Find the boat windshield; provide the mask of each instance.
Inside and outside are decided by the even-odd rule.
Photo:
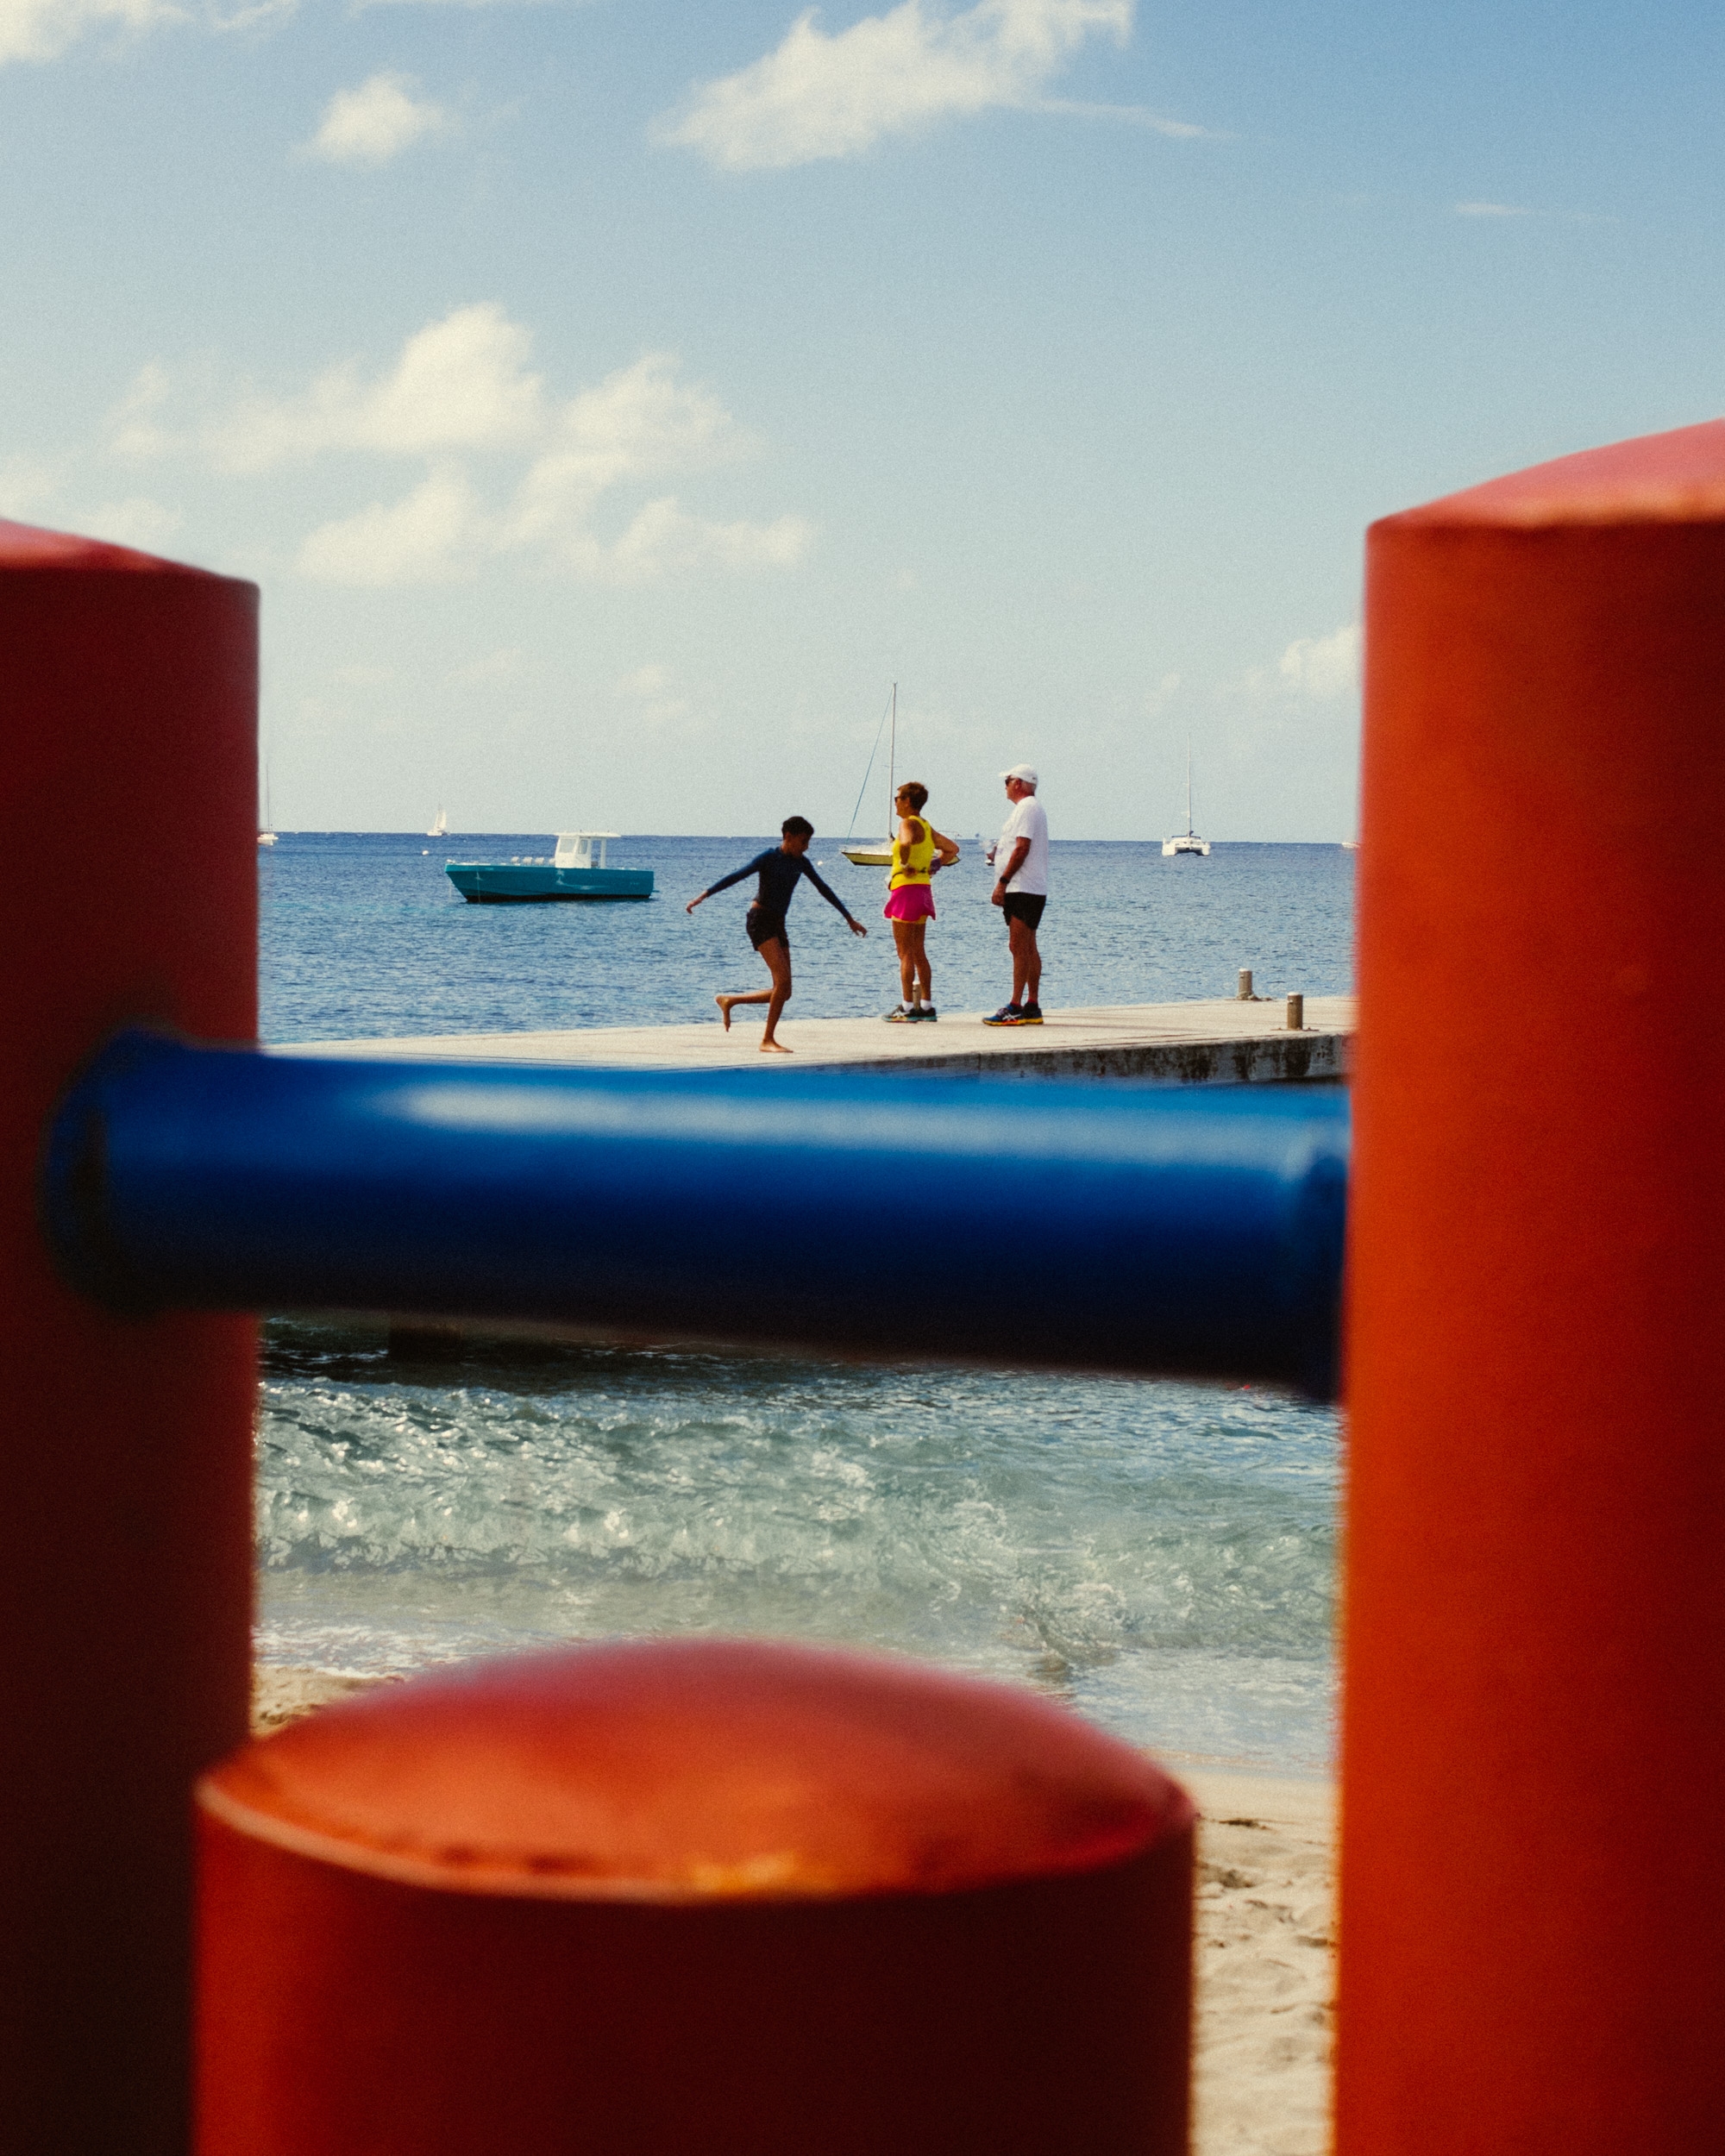
[[[593,846],[598,845],[598,867],[605,867],[608,849],[607,841],[620,835],[614,832],[574,831],[558,833],[554,862],[556,867],[588,868],[595,866]]]

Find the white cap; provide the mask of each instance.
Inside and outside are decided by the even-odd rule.
[[[1020,763],[1000,774],[1002,780],[1017,780],[1034,787],[1039,783],[1037,771],[1027,764]]]

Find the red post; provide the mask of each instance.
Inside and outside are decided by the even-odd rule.
[[[1725,1461],[1720,1351],[1725,1341],[1725,1035],[1709,969],[1725,945],[1725,424],[1714,423],[1558,461],[1378,523],[1370,536],[1349,1396],[1351,1413],[1339,2095],[1340,2155],[1687,2156],[1719,2144],[1725,2116]]]
[[[472,2156],[474,2150],[605,2151],[606,2156],[1184,2156],[1186,2126],[1193,1809],[1142,1756],[1037,1698],[905,1663],[779,1645],[693,1641],[566,1650],[426,1679],[334,1708],[243,1751],[201,1787],[198,2156]]]
[[[50,1269],[34,1218],[36,1164],[47,1113],[78,1065],[115,1025],[141,1018],[215,1038],[255,1033],[255,588],[119,549],[0,523],[0,789],[7,929],[6,1081],[0,1100],[0,1395],[6,1407],[5,1559],[0,1565],[0,1728],[5,1732],[4,1832],[0,1839],[0,2136],[16,2151],[124,2150],[134,2156],[179,2156],[186,2137],[191,1783],[244,1732],[249,1646],[249,1441],[255,1394],[254,1327],[230,1317],[128,1321],[104,1314],[64,1288]]]

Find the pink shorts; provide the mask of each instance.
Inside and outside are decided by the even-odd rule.
[[[931,887],[927,885],[906,885],[892,892],[883,911],[885,918],[909,922],[936,919],[936,913]]]

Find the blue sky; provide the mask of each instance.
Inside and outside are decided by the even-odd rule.
[[[0,514],[103,535],[257,579],[265,588],[265,736],[281,828],[420,828],[443,803],[455,829],[765,831],[793,809],[844,830],[891,680],[900,682],[900,752],[955,831],[997,820],[1000,767],[1034,759],[1057,837],[1155,837],[1182,821],[1185,742],[1193,741],[1198,828],[1217,837],[1335,839],[1353,833],[1360,533],[1371,517],[1543,457],[1716,415],[1725,350],[1725,15],[1696,7],[1320,4],[1053,0],[696,9],[662,0],[201,6],[197,0],[0,0]]]

